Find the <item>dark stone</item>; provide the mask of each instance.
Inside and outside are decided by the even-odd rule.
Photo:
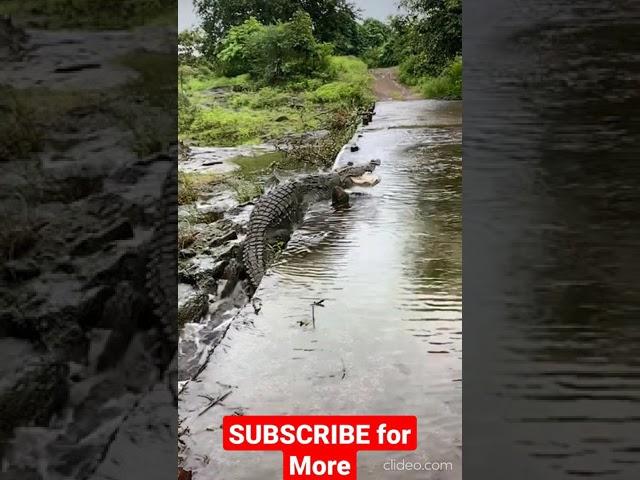
[[[114,226],[106,229],[101,232],[89,236],[77,244],[71,253],[76,256],[87,255],[97,252],[103,249],[108,243],[120,240],[131,239],[133,236],[133,228],[131,224],[128,220],[124,220]]]
[[[218,237],[213,239],[210,244],[211,247],[216,247],[233,240],[237,239],[237,233],[233,230],[231,230]]]
[[[197,254],[197,252],[195,250],[191,249],[184,249],[179,251],[180,258],[192,258],[196,256]]]
[[[198,293],[184,302],[178,309],[178,323],[180,327],[187,323],[197,323],[207,314],[209,306],[207,293],[199,292]]]
[[[34,260],[23,261],[13,260],[5,262],[3,270],[3,276],[8,281],[15,281],[17,282],[29,280],[38,276],[41,272],[40,268]]]
[[[222,298],[226,298],[233,294],[234,290],[240,279],[241,272],[242,270],[238,261],[234,259],[232,259],[227,266],[224,272],[223,277],[226,281],[223,289],[220,295]]]
[[[89,69],[99,69],[102,65],[98,63],[87,63],[83,64],[78,64],[59,67],[55,69],[55,73],[73,73]]]
[[[68,372],[68,366],[54,362],[49,358],[33,356],[25,352],[10,369],[3,374],[3,385],[0,391],[0,438],[0,443],[10,437],[15,427],[29,425],[46,426],[53,414],[59,411],[66,401],[68,394],[68,387],[66,379]],[[8,370],[6,364],[2,370]]]

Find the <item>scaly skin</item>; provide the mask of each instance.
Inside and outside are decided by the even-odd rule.
[[[177,184],[177,167],[169,168],[163,185],[161,201],[157,214],[156,227],[150,245],[146,276],[148,293],[153,303],[155,313],[169,332],[173,332],[175,328],[173,321],[177,314],[175,298],[175,277],[177,270],[177,257],[175,252],[178,215],[177,200],[178,189]]]
[[[374,160],[363,166],[348,166],[331,173],[312,175],[284,183],[260,198],[256,204],[250,218],[247,236],[244,244],[243,255],[243,261],[251,282],[254,287],[258,286],[266,270],[264,255],[268,232],[273,229],[285,223],[291,225],[299,222],[303,217],[307,207],[311,203],[318,200],[331,198],[333,188],[339,186],[347,188],[351,186],[351,177],[357,177],[362,175],[366,172],[372,172],[381,162]]]

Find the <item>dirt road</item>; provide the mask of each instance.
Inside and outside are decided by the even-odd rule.
[[[371,72],[374,77],[374,90],[378,100],[413,100],[420,99],[421,96],[407,87],[401,84],[398,78],[398,72],[397,67],[386,68],[372,69]]]

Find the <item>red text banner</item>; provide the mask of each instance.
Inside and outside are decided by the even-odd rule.
[[[296,479],[325,479],[330,478],[352,480],[357,479],[357,451],[384,451],[415,450],[417,446],[417,418],[413,416],[228,416],[223,418],[223,449],[231,451],[283,451],[283,480]]]

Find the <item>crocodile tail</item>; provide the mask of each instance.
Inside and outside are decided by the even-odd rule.
[[[162,189],[162,195],[156,216],[156,227],[149,248],[149,257],[147,261],[146,282],[147,291],[153,303],[154,312],[168,328],[174,328],[177,314],[175,298],[175,277],[177,270],[177,256],[175,252],[177,237],[177,223],[178,217],[177,200],[177,168],[174,163],[170,163]]]
[[[256,229],[249,232],[244,243],[243,254],[243,261],[252,285],[257,288],[263,277],[265,272],[264,257],[264,248],[266,232],[266,226],[261,232]]]

